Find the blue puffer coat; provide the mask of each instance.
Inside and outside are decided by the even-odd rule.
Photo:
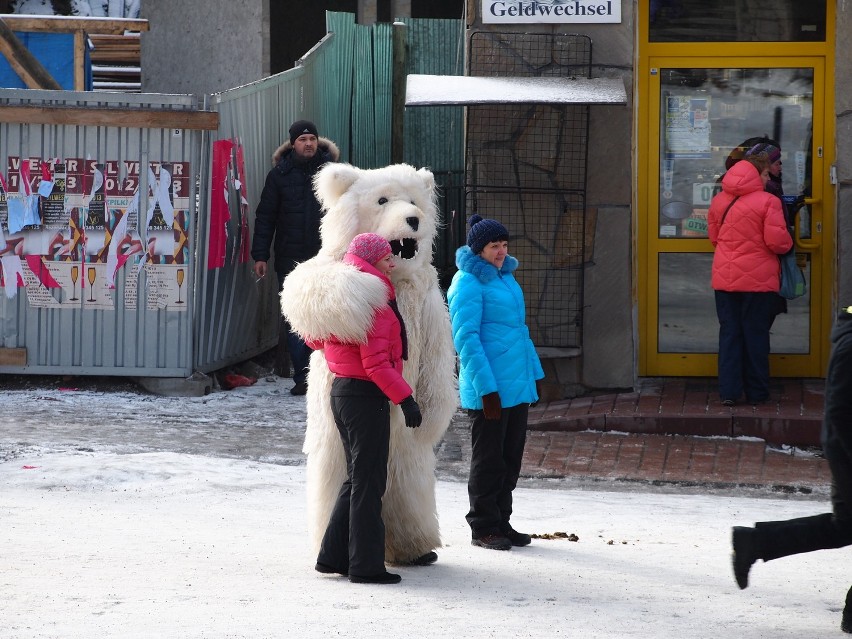
[[[525,322],[525,305],[522,291],[513,275],[518,266],[517,258],[507,256],[500,270],[465,246],[456,251],[456,264],[459,270],[454,276],[448,291],[448,301],[455,347],[460,359],[459,386],[462,409],[482,409],[482,396],[497,391],[503,407],[535,402],[538,398],[534,381],[545,376]]]

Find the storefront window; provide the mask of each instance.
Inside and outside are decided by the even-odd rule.
[[[767,138],[781,147],[783,190],[787,196],[810,195],[813,98],[813,70],[807,68],[759,69],[659,69],[661,91],[659,215],[659,238],[707,238],[707,213],[712,197],[721,189],[720,180],[732,163],[741,157],[744,143],[754,138]],[[810,211],[805,207],[799,211],[799,238],[810,238]]]
[[[749,0],[650,0],[649,29],[649,42],[823,42],[826,37],[826,0],[774,0],[770,2],[757,2]]]

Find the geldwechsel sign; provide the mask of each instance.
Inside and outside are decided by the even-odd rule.
[[[482,0],[482,15],[483,23],[502,23],[506,24],[523,23],[621,23],[621,0]]]

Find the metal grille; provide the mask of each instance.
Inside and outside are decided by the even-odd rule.
[[[589,105],[500,104],[469,107],[467,124],[466,201],[468,215],[475,213],[501,220],[511,232],[510,252],[522,263],[516,276],[524,290],[532,339],[538,346],[561,347],[581,347],[582,337],[583,276],[586,217],[586,178]],[[524,34],[477,32],[470,39],[469,76],[529,77],[533,76],[590,77],[591,41],[587,36],[564,34]]]

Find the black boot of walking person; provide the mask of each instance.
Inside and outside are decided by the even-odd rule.
[[[852,634],[852,587],[850,587],[846,597],[845,607],[843,612],[841,624],[841,629],[843,632]]]
[[[736,581],[740,589],[744,589],[748,587],[748,580],[750,568],[756,561],[759,557],[759,552],[757,532],[755,528],[738,526],[733,528],[732,533],[732,540],[733,552],[732,557],[733,565],[733,569]]]

